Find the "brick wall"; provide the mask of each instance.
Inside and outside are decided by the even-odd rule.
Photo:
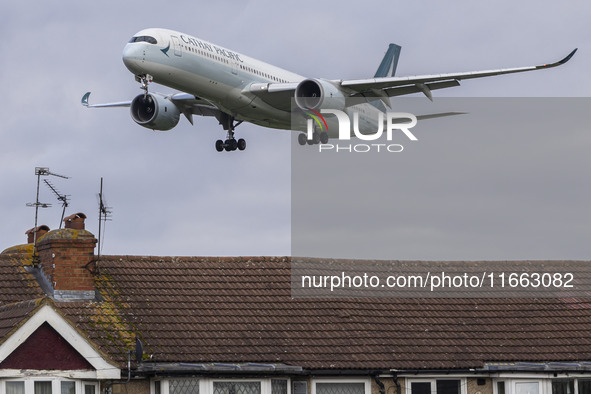
[[[37,246],[41,269],[55,291],[74,291],[87,292],[94,291],[94,279],[93,275],[94,265],[94,250],[97,240],[91,233],[85,230],[62,229],[52,231],[44,236]]]

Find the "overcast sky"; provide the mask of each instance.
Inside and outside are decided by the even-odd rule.
[[[579,51],[569,64],[555,69],[465,82],[458,88],[435,92],[434,97],[588,97],[591,91],[591,49],[589,45],[591,5],[586,2],[516,1],[306,1],[113,1],[85,2],[73,1],[1,2],[0,7],[0,85],[4,91],[0,98],[0,250],[25,241],[24,232],[34,225],[34,209],[24,205],[35,200],[35,167],[43,166],[72,179],[50,178],[56,188],[72,197],[67,213],[84,212],[88,215],[87,229],[96,234],[98,217],[97,194],[102,176],[108,204],[113,207],[113,220],[105,225],[104,254],[175,255],[290,255],[291,180],[290,133],[241,124],[236,135],[247,140],[246,152],[215,152],[214,141],[226,135],[214,119],[196,118],[193,127],[184,118],[173,131],[158,134],[134,124],[127,109],[84,109],[79,103],[84,92],[92,91],[92,102],[129,100],[140,93],[139,86],[121,61],[121,51],[133,33],[148,27],[165,27],[186,33],[307,76],[337,79],[372,77],[390,41],[403,46],[397,76],[535,65],[559,60],[577,46]],[[481,252],[441,249],[441,240],[429,236],[446,231],[446,215],[435,215],[415,234],[405,220],[406,236],[422,247],[401,251],[403,258],[420,259],[430,257],[495,259],[528,255],[511,243],[501,252],[485,248]],[[48,189],[42,184],[40,200],[54,205],[40,211],[40,223],[57,229],[62,207]],[[566,249],[548,249],[546,258],[589,258],[588,249],[578,244]],[[486,187],[480,193],[458,194],[440,188],[440,193],[460,205],[486,196]],[[591,186],[576,189],[587,198],[556,200],[553,204],[569,204],[585,212]],[[574,167],[578,179],[589,179],[590,158]],[[586,217],[572,216],[572,225],[585,230]],[[591,150],[591,137],[577,139],[577,147]],[[445,169],[446,160],[435,156],[432,169]],[[479,227],[472,222],[470,236],[478,236]],[[431,210],[437,211],[437,196],[433,196]],[[152,91],[171,92],[168,88],[157,86]],[[526,160],[529,150],[521,153]]]

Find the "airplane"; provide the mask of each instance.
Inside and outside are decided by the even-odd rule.
[[[389,97],[420,93],[433,101],[432,90],[458,86],[462,80],[551,68],[564,64],[570,60],[578,49],[573,50],[563,59],[553,63],[534,66],[481,71],[399,77],[395,76],[401,47],[391,43],[373,78],[346,80],[332,80],[317,78],[308,78],[181,32],[158,28],[149,28],[141,31],[134,35],[124,48],[122,56],[123,63],[141,85],[144,92],[130,101],[101,104],[89,104],[90,91],[83,96],[81,104],[88,108],[111,107],[129,107],[132,119],[141,126],[158,131],[169,131],[179,123],[181,113],[193,125],[193,115],[214,116],[227,133],[226,140],[216,140],[215,146],[217,151],[245,150],[247,142],[242,138],[235,140],[235,128],[246,121],[260,126],[277,129],[292,130],[292,99],[303,111],[319,111],[327,106],[331,99],[362,98],[373,111],[362,111],[375,120],[375,112],[383,112],[390,107]],[[312,138],[301,130],[297,141],[302,145],[324,143],[339,136],[326,130],[310,132]],[[153,82],[180,91],[174,94],[163,94],[149,91],[149,84]]]

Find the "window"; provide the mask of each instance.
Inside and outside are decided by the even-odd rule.
[[[79,380],[56,378],[58,377],[48,377],[43,378],[37,377],[28,377],[21,380],[0,380],[0,393],[5,394],[98,394],[98,382],[88,382]]]
[[[552,394],[574,394],[574,379],[568,379],[564,380],[553,380],[552,383]]]
[[[271,394],[288,394],[288,381],[285,379],[272,379],[271,382]]]
[[[75,382],[71,381],[62,381],[61,384],[61,394],[75,394]]]
[[[316,394],[365,394],[365,384],[361,382],[362,383],[342,383],[337,382],[333,383],[316,383]]]
[[[261,383],[257,381],[258,382],[213,382],[213,394],[261,394]]]
[[[129,43],[140,42],[146,42],[152,44],[157,44],[157,40],[153,37],[149,36],[139,36],[135,37],[132,37]]]
[[[431,383],[429,382],[412,382],[411,385],[411,393],[414,394],[431,394]]]
[[[515,385],[515,394],[540,394],[539,389],[539,382],[516,382]]]
[[[169,394],[199,394],[199,379],[169,379]]]
[[[24,394],[25,392],[25,382],[23,381],[7,381],[6,384],[6,394]]]
[[[462,386],[466,387],[462,383],[462,379],[425,379],[421,380],[410,381],[410,384],[407,389],[407,394],[462,394]]]
[[[50,381],[35,381],[34,384],[34,394],[52,394],[52,382]]]
[[[202,393],[211,394],[291,394],[290,384],[290,380],[286,378],[240,379],[218,379],[203,377],[198,378],[177,378],[163,379],[159,378],[151,381],[150,394],[198,394]],[[8,394],[24,394],[22,393],[5,393]]]
[[[503,381],[498,381],[497,384],[497,394],[505,394],[505,382]]]
[[[312,383],[312,394],[368,394],[371,392],[369,382],[368,380],[329,380],[318,380]]]
[[[578,379],[578,394],[591,394],[591,380],[589,379]]]

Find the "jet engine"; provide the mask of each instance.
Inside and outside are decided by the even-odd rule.
[[[142,126],[153,130],[164,131],[168,131],[177,125],[179,121],[181,112],[177,106],[166,96],[155,93],[150,93],[146,95],[142,94],[133,99],[130,106],[131,116],[136,123]]]
[[[294,96],[296,104],[302,109],[323,109],[321,108],[343,110],[345,107],[345,96],[341,90],[331,82],[318,79],[306,79],[297,85]]]

